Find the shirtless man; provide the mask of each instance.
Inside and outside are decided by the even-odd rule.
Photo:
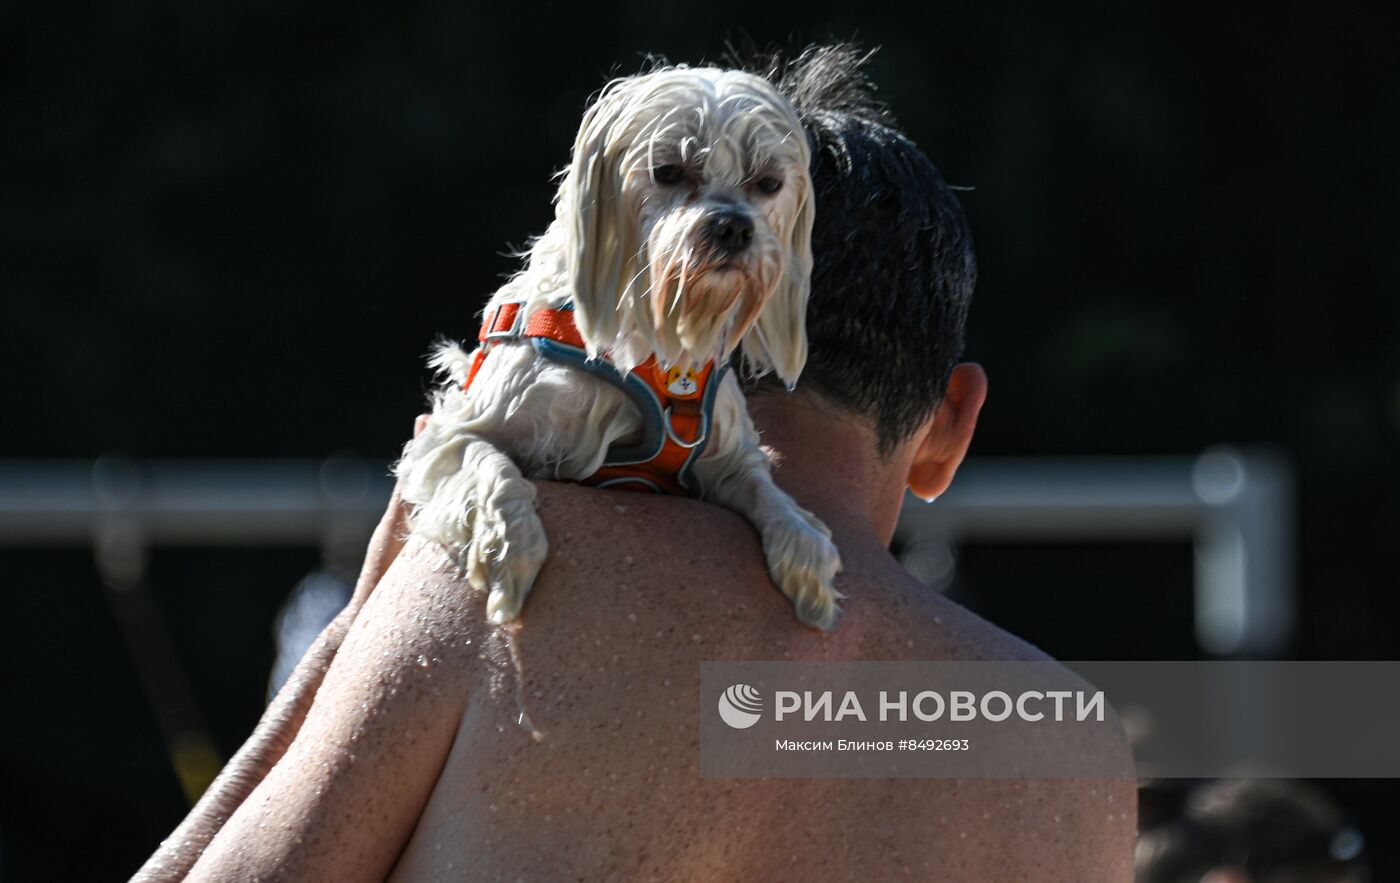
[[[847,79],[821,67],[851,63],[838,57],[806,65],[786,85],[817,141],[813,173],[818,203],[808,365],[797,393],[763,388],[749,397],[755,420],[777,460],[776,481],[831,527],[845,566],[837,585],[848,597],[841,627],[827,635],[799,625],[766,574],[757,536],[749,524],[728,511],[695,500],[540,483],[538,504],[554,548],[513,635],[484,623],[484,598],[449,567],[444,550],[412,538],[379,580],[378,568],[394,554],[392,507],[353,608],[340,625],[348,631],[310,708],[276,711],[297,735],[267,774],[200,855],[187,879],[463,880],[929,880],[1093,883],[1132,880],[1136,785],[1130,780],[702,780],[698,771],[699,663],[718,660],[923,660],[1044,659],[1039,652],[921,586],[887,552],[906,487],[926,499],[944,492],[968,448],[987,385],[980,366],[957,363],[976,266],[961,210],[929,161],[862,97],[831,87]],[[178,854],[185,826],[144,872]],[[317,651],[328,661],[334,636]]]

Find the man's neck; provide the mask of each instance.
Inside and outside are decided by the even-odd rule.
[[[903,498],[908,465],[901,451],[886,459],[878,455],[876,436],[872,428],[812,394],[798,393],[785,396],[777,393],[753,395],[748,401],[763,444],[774,453],[776,481],[802,505],[824,520],[839,537],[847,541],[861,538],[887,547],[893,535]]]

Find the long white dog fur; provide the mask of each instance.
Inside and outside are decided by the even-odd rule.
[[[590,357],[607,358],[624,374],[655,354],[662,365],[699,368],[712,358],[720,366],[742,341],[743,369],[753,374],[773,371],[791,388],[806,361],[805,313],[811,267],[810,234],[813,213],[808,144],[796,112],[766,80],[745,72],[673,67],[612,81],[587,111],[559,187],[554,221],[528,251],[524,268],[494,295],[487,307],[522,301],[524,315],[573,302],[575,321]],[[588,372],[545,359],[526,341],[494,341],[469,389],[462,389],[473,357],[455,344],[439,347],[431,363],[446,376],[425,429],[408,444],[396,468],[415,531],[451,550],[473,585],[489,590],[486,615],[496,624],[516,619],[548,551],[547,538],[534,507],[534,479],[583,480],[599,469],[611,444],[634,441],[644,430],[640,413],[624,392]],[[734,372],[727,372],[717,392],[708,445],[694,467],[700,497],[744,514],[758,529],[773,581],[794,604],[799,620],[822,629],[833,628],[840,614],[834,580],[842,564],[828,529],[776,486]],[[712,223],[718,212],[746,214],[753,224],[751,245],[737,255],[714,247]]]

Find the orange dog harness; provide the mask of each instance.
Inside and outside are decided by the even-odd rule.
[[[493,342],[527,340],[543,358],[587,371],[621,390],[635,403],[643,419],[644,438],[637,445],[610,447],[600,470],[582,481],[586,484],[685,495],[693,488],[692,466],[703,453],[708,440],[714,398],[728,365],[715,366],[713,359],[697,371],[662,367],[654,356],[624,375],[606,358],[589,359],[573,318],[573,304],[534,312],[523,322],[523,304],[511,301],[486,310],[464,390],[471,385]]]

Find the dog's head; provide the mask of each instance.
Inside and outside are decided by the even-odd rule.
[[[726,357],[742,339],[751,370],[775,372],[791,386],[806,360],[805,312],[812,261],[810,239],[813,215],[808,142],[794,109],[765,79],[745,72],[684,67],[664,69],[611,82],[585,114],[557,200],[557,223],[563,235],[564,267],[574,291],[577,324],[592,354],[608,351],[628,369],[654,351],[663,364],[698,365],[711,358]]]

